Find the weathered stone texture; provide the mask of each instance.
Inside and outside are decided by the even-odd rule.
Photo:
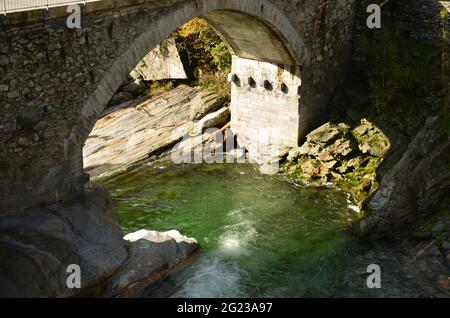
[[[128,255],[121,231],[116,212],[113,207],[111,198],[107,191],[100,189],[96,189],[78,200],[65,204],[58,203],[44,208],[32,208],[5,217],[0,220],[0,297],[64,297],[77,296],[80,292],[92,288],[94,292],[99,283],[105,280],[120,268]],[[66,282],[69,275],[67,269],[70,264],[80,265],[81,289],[69,289]]]
[[[450,29],[450,1],[426,0],[418,0],[414,1],[404,0],[396,0],[398,1],[393,1],[391,10],[395,12],[396,20],[398,21],[402,21],[403,25],[399,26],[405,31],[405,34],[414,39],[427,42],[438,43],[442,40],[443,34],[443,25],[448,33]],[[441,12],[447,12],[447,17],[441,16]],[[450,38],[448,38],[448,43],[450,46]]]
[[[349,55],[354,0],[325,1],[321,0],[270,1],[266,0],[228,0],[114,1],[109,0],[88,4],[82,18],[82,30],[70,30],[65,27],[65,7],[50,9],[46,17],[41,11],[13,14],[1,19],[0,32],[0,102],[1,106],[0,127],[0,182],[1,200],[0,213],[8,213],[38,204],[47,204],[81,195],[87,179],[82,170],[82,147],[97,119],[114,93],[141,59],[182,24],[199,15],[204,16],[221,33],[236,55],[278,64],[294,64],[299,68],[302,82],[301,97],[297,116],[289,110],[289,121],[299,119],[299,131],[286,132],[292,145],[297,132],[299,137],[323,115],[325,106],[333,94]],[[223,24],[218,17],[229,19],[233,24]],[[233,19],[239,11],[239,20]]]
[[[441,199],[447,197],[450,190],[450,172],[448,168],[450,148],[450,141],[448,133],[443,129],[438,117],[430,117],[424,126],[410,144],[400,160],[385,174],[381,181],[380,188],[367,203],[368,215],[355,228],[362,234],[384,235],[393,233],[421,217],[431,214]]]
[[[177,266],[178,266],[193,254],[201,248],[196,240],[182,235],[176,230],[165,232],[160,232],[144,230],[141,230],[127,235],[123,238],[129,242],[129,256],[120,269],[109,281],[103,297],[136,297],[141,296],[146,287],[158,281],[164,277]]]
[[[182,62],[174,39],[171,38],[164,41],[143,58],[138,64],[134,71],[140,74],[144,80],[148,81],[170,79],[188,79]]]
[[[83,158],[84,168],[94,178],[104,173],[111,174],[128,168],[133,164],[148,157],[170,149],[186,135],[190,133],[199,125],[203,125],[203,129],[213,127],[207,124],[222,124],[220,116],[207,118],[194,124],[192,114],[201,116],[195,120],[203,119],[205,115],[228,105],[218,95],[184,85],[180,85],[174,89],[161,95],[157,99],[145,100],[132,108],[128,103],[107,109],[103,117],[98,120],[83,149],[84,154]],[[229,113],[225,115],[225,122],[228,117]]]
[[[248,149],[250,154],[256,162],[265,163],[275,156],[266,151],[270,145],[276,145],[280,147],[294,147],[298,146],[300,116],[300,100],[299,91],[301,83],[299,66],[281,65],[240,58],[234,55],[233,59],[231,79],[232,83],[231,111],[232,113],[231,128],[238,137],[239,144]]]

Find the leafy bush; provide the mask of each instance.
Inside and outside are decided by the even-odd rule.
[[[208,25],[206,21],[200,18],[195,18],[181,27],[174,35],[181,50],[185,50],[187,52],[190,64],[201,69],[202,72],[209,73],[214,73],[220,70],[225,71],[231,69],[231,55],[224,43],[215,31]]]
[[[228,50],[227,46],[222,42],[215,45],[215,46],[211,51],[211,55],[213,56],[214,62],[220,70],[230,70],[231,68],[231,55]]]

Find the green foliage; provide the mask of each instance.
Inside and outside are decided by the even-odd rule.
[[[205,20],[199,18],[195,18],[181,27],[172,35],[175,40],[185,67],[186,72],[189,78],[188,82],[214,92],[228,100],[230,99],[230,85],[227,80],[227,75],[231,69],[231,55],[227,47],[215,31],[209,26]],[[167,80],[161,80],[152,82],[149,92],[150,97],[163,93],[174,88],[178,84],[187,81]],[[167,50],[163,42],[160,48],[163,55]]]
[[[213,60],[219,69],[223,70],[227,70],[231,69],[231,55],[228,50],[228,49],[225,44],[225,43],[222,42],[217,44],[213,47],[211,51],[211,55],[213,56]]]
[[[439,114],[443,104],[443,84],[441,71],[440,46],[432,43],[425,43],[406,37],[398,24],[393,23],[380,30],[372,30],[355,43],[355,55],[359,58],[352,68],[352,78],[346,85],[346,98],[342,104],[344,107],[350,103],[357,113],[364,114],[378,123],[384,131],[396,134],[400,131],[409,135],[419,130],[427,116]]]
[[[449,13],[445,7],[443,7],[439,14],[441,20],[444,21],[448,18],[449,14]]]
[[[350,193],[354,201],[359,203],[365,200],[369,195],[373,193],[378,189],[379,185],[376,179],[376,171],[378,167],[382,162],[382,158],[365,156],[363,159],[362,164],[358,166],[355,170],[349,172],[343,175],[343,180],[338,184],[349,193]]]
[[[221,70],[223,71],[231,69],[231,55],[224,43],[214,30],[209,26],[205,20],[199,18],[195,18],[183,26],[174,34],[177,41],[182,48],[187,51],[190,64],[199,68],[204,72],[209,73],[213,73]]]
[[[231,55],[226,45],[215,31],[209,26],[205,20],[199,18],[195,18],[184,25],[173,34],[175,38],[180,50],[186,53],[190,70],[190,77],[195,76],[196,84],[205,89],[212,91],[229,100],[230,98],[230,85],[227,81],[227,75],[231,69]]]
[[[213,92],[224,98],[226,100],[230,101],[231,97],[230,91],[231,91],[230,85],[227,80],[225,73],[218,72],[212,75],[204,75],[198,82],[199,86],[205,89]]]

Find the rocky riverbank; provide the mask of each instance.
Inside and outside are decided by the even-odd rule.
[[[117,215],[108,192],[98,187],[81,198],[69,203],[59,203],[43,208],[32,208],[2,219],[0,223],[0,255],[2,262],[0,269],[0,297],[110,297],[137,296],[140,290],[164,277],[172,270],[183,262],[199,249],[199,245],[195,240],[182,236],[178,231],[160,232],[142,230],[128,235],[123,238]]]
[[[364,235],[381,236],[393,233],[412,223],[436,212],[441,204],[445,204],[450,190],[450,171],[449,167],[450,161],[450,139],[448,133],[437,116],[428,118],[422,128],[410,143],[400,159],[393,164],[379,176],[380,184],[379,190],[366,202],[365,207],[368,212],[363,220],[357,224],[357,231]],[[442,208],[448,212],[448,204]]]
[[[96,124],[88,139],[84,148],[84,166],[86,171],[94,177],[104,174],[111,174],[125,170],[137,162],[157,156],[164,152],[169,150],[185,136],[195,132],[195,128],[200,126],[204,129],[215,127],[221,128],[226,125],[229,120],[229,109],[227,101],[215,93],[197,88],[184,85],[180,85],[174,89],[150,99],[138,100],[134,104],[125,103],[109,109]]]
[[[303,145],[290,151],[286,161],[281,170],[291,178],[307,185],[320,186],[333,184],[350,193],[353,201],[359,210],[364,211],[356,216],[361,219],[355,224],[356,233],[377,237],[393,234],[398,231],[405,229],[414,222],[432,213],[438,208],[439,204],[448,194],[450,183],[449,159],[448,155],[450,147],[449,138],[438,117],[430,117],[400,156],[398,151],[391,151],[391,143],[387,136],[377,127],[366,119],[362,119],[359,125],[353,127],[343,123],[337,124],[327,123],[308,134]]]
[[[380,129],[364,118],[355,128],[343,123],[338,124],[326,123],[309,134],[302,146],[291,150],[281,170],[291,178],[307,185],[320,186],[333,184],[350,193],[353,201],[358,207],[352,230],[359,235],[377,238],[389,236],[391,240],[371,241],[374,246],[370,253],[363,255],[355,261],[363,263],[372,262],[385,268],[397,266],[395,260],[400,260],[405,266],[398,270],[398,275],[404,278],[405,286],[416,277],[422,276],[424,286],[436,286],[445,297],[450,290],[450,220],[448,198],[450,184],[449,157],[450,143],[448,134],[442,126],[438,117],[430,117],[403,152],[399,154],[398,147],[392,151],[390,140]],[[432,216],[441,210],[445,212],[440,217]],[[421,291],[415,296],[420,297]]]
[[[320,186],[324,185],[335,184],[341,187],[351,194],[353,201],[361,208],[364,200],[378,189],[378,182],[376,176],[376,169],[382,161],[384,156],[390,148],[390,141],[382,131],[366,119],[362,119],[359,126],[353,127],[344,123],[336,124],[329,122],[316,129],[307,135],[305,143],[300,147],[292,149],[289,153],[286,161],[281,170],[290,177],[307,185]]]
[[[370,251],[358,255],[353,261],[360,268],[366,268],[367,264],[376,264],[380,266],[382,277],[382,288],[380,289],[381,297],[392,297],[392,293],[406,297],[429,297],[429,296],[449,298],[450,294],[450,262],[448,259],[448,249],[444,250],[438,242],[437,237],[442,234],[427,232],[413,232],[394,237],[389,240],[380,240],[367,242],[371,247]],[[358,286],[357,281],[353,280],[349,277],[350,284],[357,288]],[[360,275],[366,277],[368,274],[362,270]],[[394,281],[401,281],[401,284],[395,284]],[[389,271],[389,275],[385,274]]]
[[[150,285],[159,281],[171,272],[174,268],[179,266],[201,248],[196,240],[182,235],[176,230],[165,232],[150,231],[144,229],[124,236],[124,240],[128,242],[128,258],[121,266],[119,270],[108,280],[106,288],[101,297],[138,297]]]

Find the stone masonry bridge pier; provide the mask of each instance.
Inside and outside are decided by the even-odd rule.
[[[83,171],[82,149],[86,139],[111,97],[129,73],[146,54],[183,24],[198,16],[203,16],[224,39],[233,55],[231,116],[233,130],[253,155],[264,160],[265,156],[257,146],[256,140],[271,145],[294,147],[311,127],[325,114],[327,105],[342,77],[344,67],[349,60],[355,0],[166,0],[106,0],[86,3],[82,8],[81,29],[68,29],[66,23],[68,15],[66,6],[7,13],[0,17],[0,163],[0,214],[4,215],[27,208],[42,206],[83,196],[88,177]]]

